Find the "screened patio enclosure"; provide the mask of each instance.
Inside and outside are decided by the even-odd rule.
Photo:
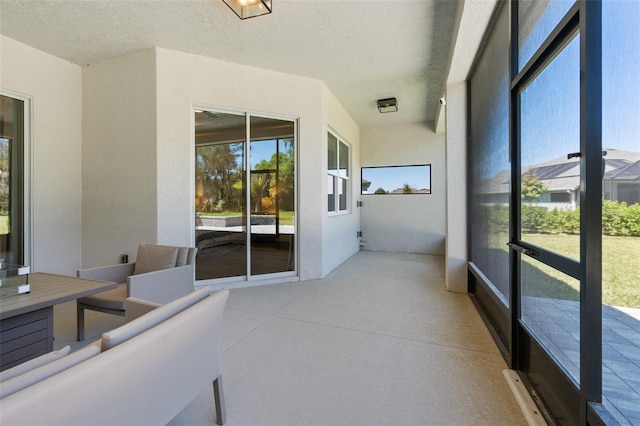
[[[636,179],[640,162],[640,83],[638,52],[640,48],[640,2],[547,0],[500,2],[470,78],[469,205],[469,261],[470,292],[485,317],[511,369],[516,370],[551,424],[640,424],[640,240],[640,228],[634,225],[640,217],[640,182]]]

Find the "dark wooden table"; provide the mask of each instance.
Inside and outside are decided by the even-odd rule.
[[[53,306],[89,295],[116,288],[117,283],[44,273],[29,273],[30,293],[10,296],[0,298],[0,370],[6,369],[53,350]]]

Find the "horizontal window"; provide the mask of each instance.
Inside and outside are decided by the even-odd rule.
[[[388,194],[392,195],[415,194],[431,194],[431,165],[416,165],[412,166],[398,166],[364,167],[361,170],[361,193],[364,195],[377,195]]]

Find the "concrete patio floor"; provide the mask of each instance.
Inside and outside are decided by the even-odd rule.
[[[507,366],[467,294],[448,293],[444,288],[444,264],[442,256],[368,252],[357,253],[323,280],[233,289],[225,311],[222,338],[227,425],[451,425],[525,425],[526,421],[502,373]],[[169,424],[175,425],[214,424],[211,389],[206,389]],[[75,308],[72,303],[55,309],[56,346],[72,343],[75,330]],[[118,324],[121,318],[96,313],[87,323],[87,341]]]

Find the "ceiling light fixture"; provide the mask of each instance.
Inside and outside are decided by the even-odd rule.
[[[396,98],[389,98],[385,99],[381,99],[377,101],[377,104],[379,112],[382,113],[394,112],[398,111],[398,106]]]
[[[235,12],[238,17],[242,20],[272,13],[272,0],[222,0],[227,6]]]

